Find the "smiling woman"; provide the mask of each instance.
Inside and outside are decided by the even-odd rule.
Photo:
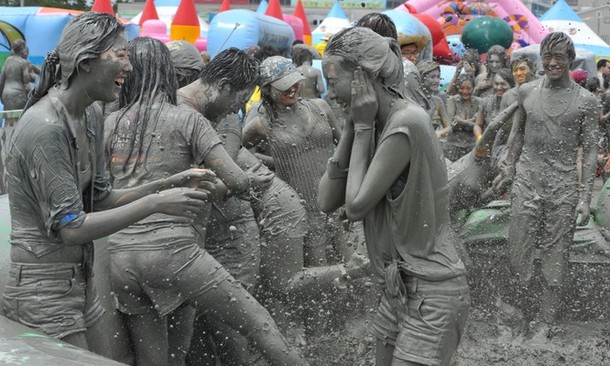
[[[193,169],[131,189],[113,190],[105,176],[105,164],[102,152],[103,123],[101,110],[95,101],[111,102],[117,98],[123,79],[132,69],[127,52],[123,27],[113,16],[91,12],[73,18],[63,31],[56,51],[48,54],[41,71],[41,77],[8,146],[7,177],[12,227],[10,276],[4,294],[4,309],[7,317],[72,344],[115,358],[127,356],[118,352],[123,344],[114,314],[103,309],[92,282],[93,240],[103,237],[157,212],[193,218],[204,209],[208,192],[178,188],[154,194],[167,187],[196,185],[213,178],[213,173],[202,169]],[[60,80],[55,80],[56,73],[62,76]]]

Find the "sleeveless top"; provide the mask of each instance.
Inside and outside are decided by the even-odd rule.
[[[395,134],[404,134],[411,144],[411,161],[386,195],[364,219],[366,241],[372,266],[376,274],[383,278],[388,287],[397,280],[397,268],[412,276],[432,281],[446,280],[465,274],[465,269],[455,249],[455,242],[459,240],[450,226],[449,213],[448,180],[442,149],[424,110],[411,103],[408,108],[409,119],[401,119],[395,118],[389,121],[377,138],[376,145],[380,145],[386,139]]]
[[[319,212],[317,205],[317,195],[318,185],[326,169],[327,160],[334,154],[334,146],[332,132],[326,115],[314,100],[300,100],[297,104],[300,109],[299,114],[308,116],[311,122],[307,131],[300,131],[288,123],[284,123],[280,118],[272,123],[265,113],[265,118],[261,118],[261,125],[267,137],[267,146],[273,159],[278,177],[294,188],[304,201],[304,205],[308,212]]]

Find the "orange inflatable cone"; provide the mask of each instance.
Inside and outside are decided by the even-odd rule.
[[[159,20],[159,18],[154,2],[154,0],[146,0],[146,2],[141,16],[139,22],[140,28],[144,22],[148,20]]]
[[[194,0],[181,0],[173,20],[170,27],[170,40],[184,40],[193,43],[200,37],[200,26],[196,8],[195,7]]]
[[[279,0],[270,0],[267,8],[265,12],[265,15],[277,18],[278,19],[284,21],[281,6]]]
[[[95,1],[91,9],[91,11],[106,13],[111,15],[114,16],[114,11],[112,7],[111,0],[95,0]]]
[[[310,26],[305,13],[301,0],[298,0],[298,1],[293,14],[296,18],[297,17],[302,20],[303,24],[303,29],[304,43],[308,45],[312,45],[312,38]]]
[[[230,2],[229,0],[223,0],[220,8],[219,11],[220,12],[226,11],[231,9]]]

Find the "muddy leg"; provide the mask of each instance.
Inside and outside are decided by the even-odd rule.
[[[84,349],[89,350],[88,346],[87,339],[85,336],[85,332],[78,332],[80,333],[71,334],[67,336],[60,339],[61,340],[65,342]]]
[[[193,329],[196,313],[196,309],[187,305],[182,305],[168,316],[167,322],[168,324],[168,347],[169,365],[174,365],[181,366],[185,364],[186,355],[189,351],[190,346],[193,333]]]
[[[376,359],[375,366],[390,366],[392,363],[394,350],[395,348],[394,346],[388,343],[381,340],[377,339],[376,344]]]
[[[303,359],[292,349],[287,344],[267,310],[254,299],[240,284],[233,280],[225,280],[215,288],[189,300],[189,303],[200,311],[208,310],[216,317],[248,338],[260,350],[271,365],[293,366],[302,365],[307,365],[307,362]]]
[[[134,315],[125,315],[126,322],[130,335],[134,349],[136,362],[135,366],[164,366],[168,364],[168,348],[167,317],[160,317],[152,311],[146,314]]]

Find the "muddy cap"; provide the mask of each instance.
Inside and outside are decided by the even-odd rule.
[[[183,40],[179,40],[168,42],[166,45],[169,49],[174,67],[192,69],[199,71],[203,69],[204,64],[201,55],[195,46],[188,42]]]
[[[280,56],[272,56],[263,61],[260,66],[261,82],[261,86],[270,85],[281,91],[285,91],[298,82],[305,79],[301,74],[294,66],[291,60]]]

